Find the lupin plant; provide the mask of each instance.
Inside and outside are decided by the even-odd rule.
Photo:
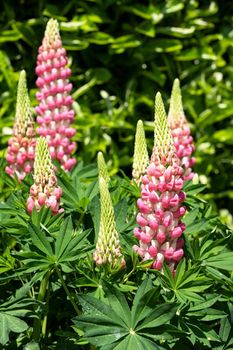
[[[46,139],[41,137],[37,140],[35,154],[34,173],[33,177],[34,179],[34,183],[30,189],[30,195],[27,201],[27,208],[29,213],[32,213],[34,207],[38,212],[44,206],[49,207],[54,215],[63,211],[63,209],[59,209],[60,200],[62,193],[62,189],[58,186],[57,182],[57,178],[54,171],[54,167],[48,147]]]
[[[99,231],[95,250],[93,256],[96,265],[107,265],[111,268],[118,266],[120,267],[125,265],[125,261],[120,251],[120,242],[118,232],[117,232],[115,219],[114,210],[111,198],[108,187],[109,177],[106,166],[103,156],[101,152],[99,152],[98,155],[99,180],[100,200],[101,210]]]
[[[13,178],[15,174],[20,182],[26,175],[32,171],[34,158],[35,148],[36,141],[35,136],[34,124],[27,87],[26,77],[26,73],[24,70],[20,73],[17,91],[16,112],[14,125],[13,130],[13,136],[9,139],[7,152],[6,159],[9,165],[4,170]]]
[[[175,265],[179,262],[183,255],[183,240],[181,237],[186,225],[180,221],[186,210],[183,204],[186,196],[182,189],[184,181],[183,178],[183,170],[180,159],[177,156],[162,99],[160,93],[157,93],[155,103],[155,141],[152,155],[151,162],[146,171],[146,175],[142,176],[141,194],[141,198],[137,200],[137,205],[140,211],[137,216],[138,227],[134,229],[134,233],[140,242],[139,246],[134,246],[134,250],[146,261],[152,259],[153,261],[151,265],[154,269],[161,270],[164,262],[174,271]]]
[[[177,154],[180,159],[185,171],[183,175],[184,180],[191,180],[194,175],[192,168],[195,163],[195,159],[192,155],[195,149],[192,136],[190,134],[190,128],[184,113],[182,101],[182,96],[181,92],[179,79],[175,79],[173,85],[170,103],[170,107],[168,115],[168,122],[171,129]]]
[[[38,128],[36,129],[39,135],[46,138],[52,158],[58,160],[64,170],[70,170],[77,161],[71,155],[76,146],[76,142],[71,142],[71,137],[75,136],[75,129],[70,126],[74,119],[74,111],[71,107],[73,100],[70,94],[72,86],[68,79],[72,71],[67,66],[67,61],[66,50],[62,47],[62,43],[59,31],[58,22],[54,19],[50,19],[47,24],[44,37],[38,52],[36,72],[38,76],[36,84],[41,90],[35,94],[40,105],[36,107]]]
[[[146,169],[149,164],[149,158],[148,154],[146,141],[145,134],[143,126],[143,123],[140,119],[137,123],[135,139],[134,153],[133,160],[133,167],[132,176],[136,183],[139,185],[141,181],[142,176],[145,174]]]

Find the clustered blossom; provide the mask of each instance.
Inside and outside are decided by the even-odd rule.
[[[93,255],[93,259],[97,265],[103,265],[108,264],[113,268],[118,265],[120,267],[125,266],[125,262],[124,258],[121,254],[120,249],[120,242],[118,233],[116,229],[116,225],[113,206],[110,194],[108,189],[108,185],[109,177],[106,170],[106,166],[103,157],[101,153],[98,154],[99,178],[100,201],[101,207],[100,224],[96,248]],[[104,174],[105,178],[102,176]]]
[[[168,121],[170,128],[171,128],[177,155],[181,161],[181,163],[185,170],[183,176],[183,180],[191,180],[195,174],[192,172],[192,168],[195,163],[195,158],[191,156],[195,149],[192,136],[190,134],[190,128],[189,126],[183,110],[182,99],[179,80],[175,79],[173,86],[171,97],[170,107],[168,117]]]
[[[60,198],[62,194],[62,189],[58,186],[56,177],[53,166],[51,157],[49,153],[48,146],[45,138],[40,138],[37,140],[35,154],[34,173],[33,177],[34,179],[34,183],[30,189],[30,195],[27,201],[27,208],[29,213],[32,213],[33,208],[40,212],[41,207],[45,206],[50,208],[53,214],[61,213],[64,209],[59,209]]]
[[[183,203],[185,199],[185,194],[182,190],[183,184],[183,169],[180,161],[176,154],[170,129],[168,125],[166,114],[160,93],[156,94],[155,111],[155,142],[150,164],[147,169],[146,174],[142,177],[141,194],[141,198],[137,200],[137,205],[140,211],[137,216],[137,222],[139,227],[135,228],[134,233],[139,240],[139,246],[134,246],[134,250],[146,261],[152,259],[152,266],[154,269],[161,270],[164,261],[173,272],[176,265],[183,256],[183,240],[181,237],[186,226],[180,220],[185,213],[186,209]]]
[[[30,100],[28,95],[26,79],[26,74],[24,70],[20,74],[17,92],[16,114],[14,126],[13,131],[13,136],[9,139],[7,152],[6,159],[9,165],[6,167],[5,171],[12,177],[17,176],[20,182],[26,175],[32,171],[34,158],[35,146],[36,142],[35,138],[34,123],[32,116],[32,111],[30,105]]]
[[[68,79],[71,73],[70,69],[66,67],[67,61],[66,50],[63,48],[57,21],[51,18],[48,22],[43,40],[38,52],[36,72],[38,76],[36,83],[40,90],[36,95],[39,105],[35,108],[38,115],[37,122],[39,125],[37,131],[39,135],[46,138],[52,158],[58,160],[64,170],[70,170],[76,162],[75,158],[72,158],[71,154],[74,150],[76,146],[75,142],[71,142],[70,138],[74,136],[76,130],[70,126],[74,119],[74,112],[71,108],[73,100],[70,94],[72,86]]]
[[[140,119],[137,124],[135,139],[135,143],[133,161],[133,169],[132,174],[133,178],[138,185],[140,184],[142,176],[144,175],[147,167],[149,163],[149,158],[148,154],[146,141],[145,134],[143,126],[143,123]]]

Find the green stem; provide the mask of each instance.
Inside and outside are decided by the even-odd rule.
[[[67,295],[75,310],[78,315],[80,314],[80,311],[77,306],[72,296],[67,287],[64,279],[61,272],[57,266],[56,267],[56,271],[58,275],[64,289]]]
[[[126,283],[131,275],[135,272],[135,269],[134,268],[124,277],[123,282]]]
[[[48,317],[47,312],[48,314],[48,307],[50,295],[50,282],[48,282],[48,288],[46,298],[46,312],[43,319],[42,324],[42,335],[44,339],[46,336],[47,321]]]
[[[47,290],[47,286],[49,281],[49,276],[50,278],[51,271],[47,271],[47,272],[41,282],[40,287],[38,294],[37,300],[40,301],[44,301],[45,295]],[[40,314],[39,318],[34,320],[33,331],[33,341],[34,339],[37,343],[38,342],[40,338],[41,328],[41,316]]]

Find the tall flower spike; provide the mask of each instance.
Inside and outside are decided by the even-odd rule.
[[[101,177],[105,180],[107,184],[109,183],[110,179],[107,168],[104,158],[103,154],[102,152],[98,152],[97,159],[99,175],[99,177]]]
[[[185,213],[186,209],[183,205],[185,198],[185,194],[182,190],[183,184],[182,176],[183,172],[180,161],[176,154],[172,138],[171,131],[168,125],[166,114],[160,93],[156,94],[155,109],[155,142],[151,162],[146,171],[146,175],[142,176],[141,197],[137,202],[139,210],[137,217],[137,222],[139,226],[134,230],[134,234],[139,240],[139,246],[134,246],[134,250],[145,260],[153,259],[152,266],[154,269],[161,270],[164,261],[174,272],[176,263],[183,257],[183,241],[181,237],[186,226],[180,220]]]
[[[132,174],[133,178],[138,185],[140,184],[142,176],[144,175],[147,167],[149,163],[149,158],[148,154],[146,141],[145,134],[143,126],[143,123],[140,119],[137,123],[136,133],[135,138],[135,143],[133,161],[133,170]]]
[[[109,264],[113,268],[119,260],[119,264],[124,266],[125,262],[124,258],[121,254],[120,249],[120,243],[118,233],[117,234],[115,219],[113,206],[107,183],[103,177],[99,177],[100,200],[101,206],[101,212],[99,232],[97,241],[96,245],[96,249],[93,255],[93,259],[97,265]]]
[[[6,159],[9,165],[5,169],[8,174],[13,177],[15,173],[20,182],[26,175],[32,171],[33,166],[35,146],[36,142],[35,138],[34,123],[32,116],[32,111],[30,105],[30,101],[27,88],[26,73],[23,69],[20,74],[19,79],[17,92],[16,113],[14,126],[13,131],[13,136],[9,139],[7,152]]]
[[[54,19],[50,19],[47,24],[43,41],[38,54],[36,72],[38,76],[36,83],[40,90],[36,95],[39,104],[36,108],[38,126],[37,131],[40,136],[46,137],[50,153],[53,159],[57,159],[60,163],[63,169],[69,171],[77,161],[71,155],[77,145],[69,139],[75,135],[75,129],[70,126],[74,119],[74,112],[71,108],[73,100],[70,94],[72,86],[68,79],[71,73],[70,69],[66,67],[67,61],[66,50],[62,47],[62,43],[59,31],[58,22]]]
[[[34,173],[33,177],[34,179],[34,183],[30,189],[30,195],[27,201],[28,212],[31,213],[34,207],[39,212],[43,205],[50,208],[53,214],[61,213],[64,209],[59,209],[60,198],[62,194],[62,190],[58,185],[56,176],[54,172],[54,166],[53,166],[47,143],[45,138],[39,138],[37,141],[35,154]]]
[[[195,158],[191,156],[195,149],[192,136],[190,134],[190,129],[186,118],[183,110],[181,90],[180,87],[180,83],[178,79],[175,79],[172,90],[168,119],[169,125],[172,131],[172,135],[174,139],[174,143],[178,157],[180,158],[182,165],[185,170],[183,176],[184,180],[192,180],[194,173],[192,172],[192,168],[195,163]]]

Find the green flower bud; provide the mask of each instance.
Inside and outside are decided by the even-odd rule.
[[[101,177],[107,182],[105,183],[109,183],[110,179],[107,168],[102,152],[98,152],[97,159],[99,175],[99,177]]]
[[[125,264],[124,259],[121,255],[120,250],[120,242],[116,227],[115,219],[114,210],[111,198],[106,180],[100,175],[99,180],[100,196],[101,212],[99,232],[95,251],[93,257],[97,265],[110,264],[113,268],[119,258],[121,257],[121,264],[123,265]]]
[[[133,161],[133,170],[132,175],[137,184],[139,184],[141,180],[141,178],[144,174],[149,163],[149,158],[148,154],[146,141],[145,134],[143,126],[143,123],[140,119],[137,124],[135,139],[135,143]]]

